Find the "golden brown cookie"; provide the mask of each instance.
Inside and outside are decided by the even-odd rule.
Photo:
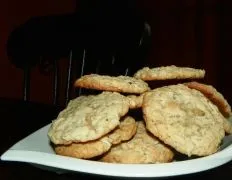
[[[232,115],[231,108],[231,107],[227,101],[221,93],[216,90],[213,86],[197,82],[193,81],[194,82],[188,82],[184,84],[190,88],[195,89],[201,92],[211,101],[217,106],[219,110],[226,118],[224,121],[224,128],[226,133],[232,133],[232,126],[230,122],[226,119],[228,118]]]
[[[100,94],[96,95],[82,96],[70,101],[67,107],[60,113],[55,121],[53,121],[48,133],[50,140],[55,144],[70,144],[73,142],[85,142],[98,139],[108,133],[114,129],[119,125],[120,121],[120,117],[124,116],[128,112],[129,108],[129,103],[126,97],[116,92],[103,92]]]
[[[122,141],[126,141],[130,139],[135,135],[137,128],[136,122],[134,118],[130,116],[125,116],[120,123],[119,127],[116,128],[113,132],[109,133],[108,138],[109,138],[111,143],[115,145],[121,143]]]
[[[145,81],[159,80],[182,79],[195,79],[204,78],[205,74],[205,70],[201,69],[197,69],[188,67],[179,67],[172,65],[171,66],[167,66],[157,67],[153,68],[145,67],[137,71],[134,75],[135,78],[144,80]]]
[[[232,118],[231,120],[232,116],[229,118],[225,119],[224,122],[224,129],[227,134],[232,134]]]
[[[89,159],[100,155],[106,152],[110,149],[112,145],[109,141],[109,138],[107,137],[103,137],[97,140],[81,143],[74,143],[66,145],[55,145],[54,149],[56,153],[60,155],[72,157],[84,159]]]
[[[130,140],[126,142],[124,142],[111,148],[111,150],[105,154],[103,156],[99,161],[114,163],[137,164],[154,163],[158,163],[169,162],[173,159],[173,155],[174,155],[172,151],[151,134],[146,131],[145,126],[143,121],[138,121],[138,126],[137,131],[134,137]]]
[[[153,134],[166,144],[170,145],[178,151],[189,156],[193,155],[204,156],[209,155],[216,152],[225,134],[223,126],[224,117],[219,111],[217,107],[200,92],[194,89],[191,89],[181,83],[177,85],[173,85],[161,87],[145,93],[142,108],[147,129]]]
[[[145,92],[150,89],[147,83],[141,80],[133,78],[134,77],[124,76],[118,76],[116,77],[112,76],[93,74],[89,74],[91,75],[85,75],[76,80],[74,84],[75,87],[85,88],[92,89],[107,91],[121,92],[124,93],[134,93],[139,94]]]
[[[141,94],[139,95],[131,95],[125,96],[128,98],[130,107],[128,108],[133,109],[141,108],[142,107],[143,99],[143,95],[145,94]]]
[[[106,152],[110,149],[113,144],[118,144],[124,141],[128,140],[132,138],[136,132],[137,127],[134,118],[133,118],[129,116],[125,116],[121,121],[119,126],[114,130],[108,134],[101,138],[93,141],[90,141],[82,143],[74,143],[67,145],[55,145],[54,148],[56,153],[60,155],[73,157],[77,158],[88,159],[98,156]]]
[[[188,82],[184,84],[190,88],[195,89],[201,92],[208,98],[218,107],[220,111],[224,116],[228,118],[229,117],[232,115],[231,108],[231,107],[227,101],[221,93],[216,90],[213,86],[201,83],[194,81],[192,82]]]

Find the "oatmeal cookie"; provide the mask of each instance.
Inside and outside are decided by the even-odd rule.
[[[174,154],[173,153],[168,147],[161,143],[158,139],[148,132],[147,132],[143,121],[138,121],[137,124],[138,124],[137,131],[134,137],[130,140],[126,142],[124,142],[111,148],[111,150],[105,154],[103,156],[99,161],[114,163],[137,164],[153,163],[157,163],[170,162],[173,158]]]
[[[221,113],[226,117],[224,121],[224,126],[225,132],[231,134],[232,132],[232,125],[228,120],[228,118],[232,115],[231,108],[231,107],[227,101],[221,93],[216,90],[213,86],[201,83],[194,81],[192,82],[188,82],[184,84],[186,85],[190,88],[198,90],[203,93],[206,97],[216,105]]]
[[[60,112],[56,120],[53,121],[48,133],[50,140],[55,144],[70,144],[73,142],[85,142],[97,139],[105,135],[114,129],[119,125],[120,121],[120,117],[124,116],[128,112],[129,108],[129,103],[126,97],[116,92],[103,92],[97,95],[81,96],[75,99],[70,101],[68,105],[64,110]]]
[[[132,109],[135,109],[143,107],[142,106],[143,101],[143,97],[144,93],[143,94],[137,95],[131,95],[125,96],[128,98],[130,107],[128,108]]]
[[[129,76],[116,76],[118,77],[113,76],[101,75],[95,74],[91,74],[89,75],[85,75],[76,80],[74,84],[75,87],[85,88],[92,89],[107,91],[121,92],[124,93],[132,93],[139,94],[145,92],[150,89],[150,88],[147,83],[139,79],[134,78]]]
[[[181,79],[197,79],[204,78],[205,74],[205,70],[201,69],[197,69],[188,67],[179,67],[172,65],[171,66],[167,66],[157,67],[153,68],[145,67],[137,71],[134,75],[135,78],[145,80],[143,81],[162,80]]]
[[[194,89],[191,89],[181,83],[177,85],[166,86],[152,90],[152,91],[145,93],[142,108],[147,129],[154,135],[166,144],[171,146],[181,153],[191,156],[191,155],[204,156],[209,155],[216,152],[225,135],[225,132],[223,127],[224,117],[215,105],[210,101],[200,92]]]
[[[55,145],[54,148],[56,153],[60,155],[67,156],[84,159],[89,159],[100,155],[106,152],[110,149],[113,144],[118,144],[124,141],[128,140],[132,138],[136,132],[137,126],[135,121],[134,118],[133,118],[129,116],[125,116],[121,121],[119,126],[114,130],[108,134],[101,138],[93,141],[90,141],[82,143],[74,143],[66,145]]]

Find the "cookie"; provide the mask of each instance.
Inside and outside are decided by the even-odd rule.
[[[231,107],[227,101],[221,93],[216,90],[213,86],[197,82],[193,81],[194,82],[188,82],[184,84],[190,88],[195,89],[201,92],[211,101],[216,105],[221,113],[226,117],[224,120],[224,126],[225,132],[231,134],[232,132],[232,124],[226,119],[228,118],[232,115],[231,108]]]
[[[151,134],[146,131],[145,126],[143,121],[138,121],[137,124],[138,124],[137,131],[134,137],[130,140],[126,142],[124,142],[111,148],[110,151],[103,155],[103,157],[99,161],[114,163],[137,164],[158,163],[169,162],[173,159],[173,155],[174,155],[172,151]]]
[[[110,149],[112,145],[109,141],[109,138],[107,137],[103,137],[98,140],[91,141],[83,143],[74,143],[66,145],[55,145],[54,149],[57,155],[58,154],[64,156],[74,157],[76,158],[85,159],[89,159],[100,155],[106,152]]]
[[[224,116],[219,112],[218,108],[199,91],[189,88],[181,83],[177,85],[173,85],[161,87],[145,93],[142,108],[147,129],[154,135],[166,144],[168,144],[179,152],[191,156],[191,155],[204,156],[215,153],[218,149],[221,142],[225,135],[225,132],[223,126]]]
[[[93,141],[90,141],[82,143],[74,143],[67,145],[55,145],[54,148],[55,152],[60,155],[67,156],[84,159],[88,159],[93,158],[102,154],[106,152],[110,149],[113,144],[118,144],[124,141],[128,140],[132,138],[136,132],[136,128],[137,128],[135,120],[132,117],[128,116],[122,119],[119,126],[114,130],[108,134],[101,138]]]
[[[141,108],[142,107],[143,99],[143,95],[145,94],[139,94],[141,95],[136,96],[138,95],[131,95],[125,96],[128,98],[129,102],[129,107],[130,109],[134,109]]]
[[[135,78],[145,80],[143,81],[162,80],[181,79],[195,79],[204,78],[205,74],[205,70],[201,69],[197,69],[188,67],[179,67],[172,65],[171,66],[167,66],[157,67],[153,68],[145,67],[137,71],[134,75]]]
[[[127,116],[123,118],[123,119],[120,123],[119,127],[114,130],[113,132],[108,135],[109,140],[110,138],[110,143],[115,144],[113,145],[121,143],[122,141],[126,141],[130,139],[135,135],[137,128],[136,122],[134,118],[130,116]]]
[[[208,98],[218,107],[220,111],[224,116],[228,118],[229,117],[232,115],[231,108],[231,107],[227,101],[221,93],[216,90],[213,86],[201,83],[194,81],[192,82],[188,82],[184,84],[190,88],[195,89],[201,92]]]
[[[232,117],[225,119],[224,122],[224,129],[227,134],[232,134],[232,120],[231,119]]]
[[[97,139],[105,135],[114,129],[119,125],[120,121],[120,117],[124,116],[129,110],[129,105],[128,101],[126,97],[116,92],[103,92],[97,95],[81,96],[75,99],[70,101],[68,105],[64,110],[60,112],[56,120],[53,121],[48,131],[48,135],[51,141],[55,144],[70,144],[73,142],[85,142]]]
[[[141,80],[133,78],[134,77],[124,76],[116,76],[118,77],[113,76],[101,75],[95,74],[91,74],[89,75],[85,75],[76,80],[74,84],[75,87],[85,88],[92,89],[107,91],[111,91],[125,93],[132,93],[139,94],[145,92],[150,89],[147,83]]]

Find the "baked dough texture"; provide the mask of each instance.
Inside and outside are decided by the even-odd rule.
[[[139,79],[133,78],[135,77],[125,76],[116,76],[118,77],[105,75],[93,74],[88,74],[90,75],[85,75],[76,80],[74,84],[75,87],[85,88],[92,89],[107,91],[121,92],[124,93],[132,93],[139,94],[147,91],[151,89],[150,88],[147,83]]]
[[[48,133],[50,140],[55,144],[70,144],[73,142],[85,142],[97,139],[105,135],[114,129],[119,125],[120,121],[120,117],[124,116],[128,112],[129,108],[129,103],[126,97],[116,92],[103,92],[97,95],[81,96],[75,99],[70,101],[67,107],[58,115],[57,119],[53,121]]]
[[[137,109],[142,107],[143,99],[144,92],[143,94],[137,95],[131,95],[125,96],[128,98],[129,102],[129,108],[132,109]]]
[[[54,148],[56,153],[60,155],[67,156],[84,159],[89,159],[101,155],[109,150],[113,144],[118,144],[124,141],[128,140],[132,138],[136,132],[137,127],[134,118],[133,118],[129,116],[125,116],[121,121],[119,126],[114,130],[108,134],[101,138],[93,141],[90,141],[82,143],[74,143],[67,145],[55,145]]]
[[[231,108],[231,107],[227,101],[221,93],[217,91],[218,90],[211,85],[209,85],[205,84],[194,81],[185,83],[189,88],[195,89],[201,92],[208,98],[216,105],[217,105],[221,113],[226,117],[230,117],[232,115]]]
[[[232,115],[231,108],[230,104],[227,101],[221,93],[216,90],[213,86],[201,83],[194,81],[192,82],[188,82],[184,84],[186,85],[190,88],[198,90],[203,93],[206,97],[216,105],[221,113],[226,117],[224,120],[224,128],[226,133],[231,134],[232,132],[232,123],[228,120],[231,116]]]
[[[194,89],[191,89],[181,83],[177,85],[171,85],[158,88],[146,93],[145,94],[142,108],[147,129],[153,134],[166,144],[171,146],[178,151],[189,156],[193,155],[204,156],[212,154],[217,151],[222,140],[224,138],[225,132],[223,127],[224,117],[219,111],[217,107],[200,92]]]
[[[111,150],[105,154],[103,156],[100,161],[114,163],[134,164],[161,163],[168,162],[172,160],[174,155],[172,151],[166,146],[159,141],[158,139],[148,132],[147,132],[143,121],[138,121],[137,124],[138,124],[137,131],[135,135],[130,141],[124,142],[111,148]]]
[[[197,69],[188,67],[179,67],[172,65],[170,66],[165,66],[157,67],[153,68],[145,67],[137,71],[134,75],[135,78],[145,80],[143,81],[161,80],[180,79],[197,79],[204,78],[205,74],[205,70],[201,69]]]

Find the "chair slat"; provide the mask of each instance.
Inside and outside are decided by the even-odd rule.
[[[84,75],[84,71],[86,59],[86,51],[87,50],[83,49],[83,53],[82,57],[81,66],[80,77]],[[78,95],[80,96],[82,93],[82,89],[80,88],[79,87]]]
[[[53,84],[53,103],[55,106],[58,102],[58,92],[59,94],[58,87],[58,81],[59,77],[58,79],[59,75],[58,62],[56,61],[54,61],[54,69]]]
[[[65,96],[66,95],[65,99],[65,103],[67,104],[70,98],[70,93],[71,79],[72,70],[73,66],[72,68],[73,60],[73,51],[71,50],[70,49],[69,60],[67,75],[66,88]]]
[[[30,69],[27,65],[25,68],[24,66],[23,76],[24,80],[23,78],[23,99],[24,101],[28,101],[29,100],[30,90]]]
[[[129,75],[129,68],[126,68],[125,73],[124,75],[127,76]]]

